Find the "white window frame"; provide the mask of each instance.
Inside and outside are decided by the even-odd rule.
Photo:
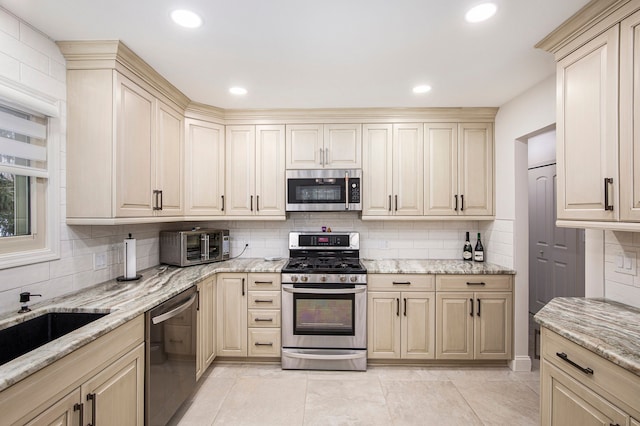
[[[0,105],[46,119],[47,136],[46,140],[47,166],[43,191],[44,205],[36,205],[37,210],[31,217],[32,225],[38,233],[44,234],[44,242],[40,248],[24,248],[25,239],[34,239],[30,236],[20,237],[9,237],[8,244],[15,244],[16,250],[0,254],[0,270],[9,268],[59,259],[60,255],[60,233],[61,223],[59,218],[61,209],[60,194],[60,171],[59,167],[61,130],[63,128],[61,119],[58,113],[58,108],[52,108],[50,103],[43,102],[39,99],[25,96],[24,92],[17,96],[9,96],[14,94],[10,88],[0,86]],[[34,189],[38,187],[37,179],[33,178],[31,184]],[[36,198],[40,194],[34,194]],[[45,209],[43,215],[41,209]]]

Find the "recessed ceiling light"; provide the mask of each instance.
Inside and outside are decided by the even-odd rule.
[[[413,93],[420,94],[429,92],[431,90],[431,86],[427,85],[420,85],[413,88]]]
[[[188,10],[181,9],[171,12],[171,17],[174,22],[179,25],[186,28],[199,28],[202,24],[202,18],[194,12]]]
[[[243,95],[247,94],[247,89],[246,89],[242,87],[233,87],[229,89],[229,91],[230,93],[236,95]]]
[[[467,22],[474,23],[481,22],[488,19],[493,16],[497,12],[497,8],[496,4],[492,3],[483,3],[473,7],[466,12],[465,18]]]

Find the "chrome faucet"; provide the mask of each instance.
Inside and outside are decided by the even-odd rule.
[[[25,313],[31,311],[31,309],[26,304],[30,301],[30,297],[35,296],[43,297],[42,296],[41,294],[33,294],[29,292],[23,292],[21,293],[20,294],[20,303],[22,303],[21,309],[17,312],[20,313]]]

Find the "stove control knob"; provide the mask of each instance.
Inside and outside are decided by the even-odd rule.
[[[353,282],[357,282],[358,278],[356,275],[354,275],[350,277],[350,281]]]
[[[339,280],[342,282],[346,282],[347,278],[346,276],[342,275],[339,278]]]
[[[323,276],[320,277],[320,281],[325,282],[327,279],[327,277],[323,275]]]
[[[291,281],[293,282],[297,282],[298,281],[298,277],[294,275],[294,276],[291,277]]]
[[[300,279],[302,282],[306,282],[308,281],[308,277],[306,276],[301,276]]]

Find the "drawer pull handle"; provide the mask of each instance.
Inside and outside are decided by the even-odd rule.
[[[259,285],[269,285],[273,284],[273,281],[255,281],[254,284]]]
[[[255,299],[255,303],[273,303],[273,299]]]
[[[466,282],[466,285],[471,286],[484,286],[487,284],[484,282]]]
[[[254,322],[273,322],[273,318],[255,318]]]
[[[183,342],[183,340],[181,340],[169,339],[170,344],[171,343],[178,344],[182,344]]]
[[[264,343],[256,342],[253,344],[256,346],[273,346],[273,343],[272,342],[268,343]]]
[[[392,285],[411,285],[411,282],[409,281],[400,282],[396,281],[393,281]]]
[[[594,374],[594,371],[590,368],[585,368],[581,366],[573,361],[569,359],[567,354],[562,352],[560,352],[556,353],[556,355],[568,363],[581,371],[586,374],[590,375]]]

